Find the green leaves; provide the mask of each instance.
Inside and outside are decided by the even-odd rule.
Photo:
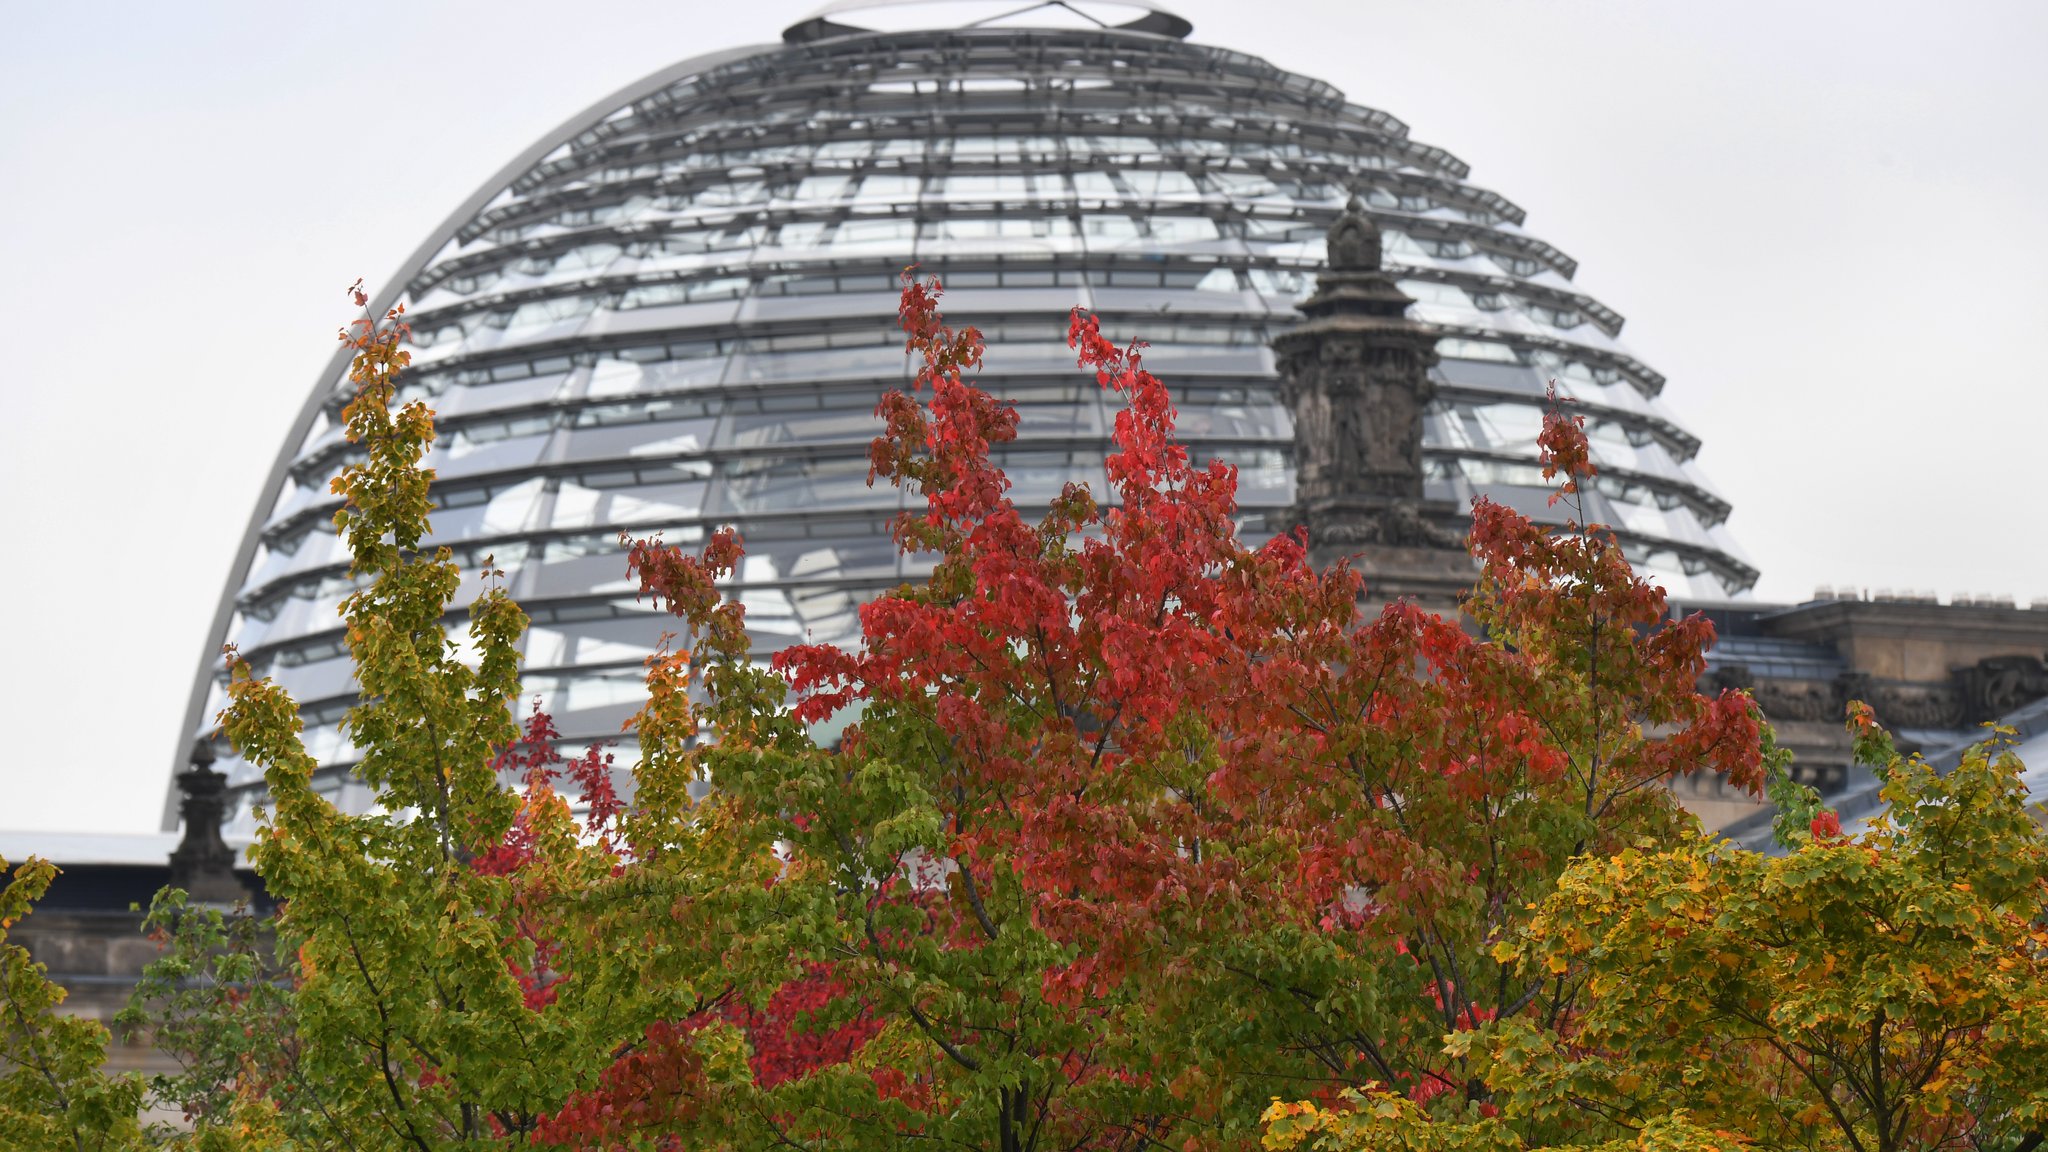
[[[58,871],[46,860],[31,858],[7,875],[7,862],[0,858],[0,875],[7,878],[0,890],[0,1136],[7,1147],[25,1152],[104,1152],[141,1147],[143,1134],[137,1119],[144,1093],[143,1080],[132,1074],[110,1077],[103,1070],[109,1033],[96,1021],[59,1013],[66,992],[49,981],[42,965],[32,961],[24,948],[7,940],[8,930],[28,914]]]
[[[398,377],[408,362],[401,310],[377,322],[362,320],[349,331],[356,394],[342,414],[348,435],[365,453],[335,483],[348,502],[337,518],[362,585],[340,606],[363,697],[344,725],[360,759],[355,775],[374,790],[377,806],[362,816],[339,811],[312,785],[315,766],[298,739],[300,724],[290,698],[235,660],[222,727],[247,760],[262,766],[275,808],[251,853],[278,908],[276,942],[294,977],[288,1006],[291,1092],[273,1091],[262,1075],[235,1073],[237,1085],[263,1092],[286,1128],[316,1146],[437,1148],[515,1142],[601,1072],[674,998],[641,992],[636,955],[604,946],[576,904],[609,881],[616,860],[604,840],[587,844],[543,772],[521,797],[502,787],[499,758],[520,736],[513,717],[524,616],[501,587],[489,586],[469,602],[466,644],[451,642],[443,622],[464,580],[445,549],[423,554],[432,473],[420,465],[433,437],[432,413],[417,401],[393,411]]]
[[[2018,762],[1995,741],[1971,750],[1947,776],[1890,751],[1889,740],[1865,734],[1864,745],[1879,756],[1888,810],[1856,839],[1795,836],[1792,852],[1774,860],[1698,837],[1669,850],[1582,861],[1569,870],[1516,944],[1517,964],[1586,981],[1587,1006],[1554,1038],[1523,1026],[1496,1029],[1487,1040],[1504,1110],[1539,1121],[1563,1123],[1573,1110],[1632,1126],[1677,1107],[1772,1143],[1884,1149],[1935,1148],[1963,1140],[1990,1147],[2037,1128],[2045,1091],[2032,1073],[2048,1055],[2048,1033],[2035,1027],[2048,1009],[2048,939],[2039,926],[2048,905],[2048,849],[2025,810]]]

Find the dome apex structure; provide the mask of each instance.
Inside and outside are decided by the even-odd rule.
[[[839,36],[896,31],[981,28],[1095,28],[1184,39],[1194,27],[1189,21],[1148,0],[835,0],[783,31],[785,43],[804,43]]]
[[[616,540],[622,530],[685,544],[735,524],[749,554],[731,589],[763,654],[800,640],[854,644],[861,600],[924,574],[923,561],[898,556],[886,528],[905,496],[866,481],[877,399],[909,378],[897,316],[898,271],[911,264],[944,280],[948,320],[981,326],[989,345],[981,384],[1020,412],[1019,436],[999,453],[1021,505],[1045,504],[1076,479],[1106,493],[1102,463],[1114,414],[1064,342],[1072,308],[1093,309],[1110,339],[1148,339],[1147,365],[1171,386],[1193,455],[1235,464],[1247,533],[1281,532],[1296,497],[1292,418],[1279,394],[1273,340],[1294,328],[1326,256],[1325,236],[1354,198],[1359,216],[1332,256],[1373,232],[1390,289],[1434,339],[1422,416],[1422,500],[1462,508],[1479,492],[1541,519],[1552,516],[1536,450],[1546,380],[1580,402],[1601,474],[1586,516],[1613,526],[1629,556],[1681,598],[1720,601],[1743,594],[1756,577],[1721,527],[1730,507],[1692,467],[1699,444],[1658,402],[1665,380],[1620,343],[1621,316],[1574,284],[1575,262],[1522,228],[1523,212],[1388,113],[1349,102],[1337,88],[1238,52],[1184,41],[1187,23],[1150,4],[1010,5],[950,27],[899,28],[897,17],[936,21],[958,6],[837,4],[792,28],[784,43],[736,48],[664,68],[578,113],[494,175],[408,258],[371,310],[405,304],[417,345],[403,388],[437,410],[434,538],[469,569],[491,556],[533,622],[524,649],[527,695],[542,698],[569,743],[614,738],[643,699],[643,665],[664,620],[635,599]],[[346,358],[338,354],[314,385],[235,558],[163,784],[223,704],[218,653],[226,641],[294,695],[325,787],[346,807],[366,803],[342,719],[357,697],[336,606],[351,587],[328,481],[349,457],[336,416],[346,397]],[[262,781],[250,764],[225,755],[231,834],[245,830]]]

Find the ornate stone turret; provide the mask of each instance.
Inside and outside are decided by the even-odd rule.
[[[1460,510],[1448,502],[1425,500],[1421,450],[1424,412],[1433,391],[1427,372],[1436,362],[1436,332],[1405,314],[1412,303],[1382,266],[1381,236],[1355,195],[1327,235],[1328,265],[1311,297],[1299,306],[1306,321],[1274,340],[1283,397],[1293,414],[1296,468],[1296,502],[1289,522],[1308,526],[1312,560],[1319,566],[1352,555],[1374,601],[1411,597],[1441,608],[1469,586],[1474,572],[1462,545]]]
[[[222,839],[221,827],[225,813],[225,775],[210,768],[215,759],[210,741],[202,737],[196,742],[190,757],[191,768],[176,777],[183,796],[180,808],[184,829],[182,840],[170,856],[170,886],[184,889],[194,904],[231,905],[248,899],[251,893],[235,873],[236,852]]]

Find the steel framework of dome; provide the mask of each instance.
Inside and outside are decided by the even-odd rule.
[[[919,574],[895,553],[885,528],[902,497],[865,481],[877,397],[907,378],[895,311],[898,270],[912,264],[944,278],[949,319],[979,324],[991,344],[982,384],[1020,410],[1020,437],[1002,453],[1020,502],[1042,502],[1074,478],[1100,490],[1109,411],[1063,343],[1071,308],[1095,309],[1111,334],[1149,339],[1148,364],[1173,385],[1193,452],[1237,463],[1249,533],[1291,501],[1290,423],[1274,394],[1270,337],[1290,324],[1347,194],[1364,196],[1418,317],[1444,331],[1424,441],[1429,495],[1461,503],[1477,492],[1546,515],[1534,444],[1548,378],[1582,402],[1603,476],[1591,509],[1676,596],[1724,601],[1756,578],[1719,527],[1730,509],[1687,464],[1699,446],[1656,402],[1664,380],[1616,342],[1622,317],[1573,286],[1574,261],[1520,229],[1521,209],[1465,181],[1467,166],[1330,86],[1241,53],[1185,42],[1186,23],[1149,5],[1123,26],[1019,27],[1017,22],[904,32],[861,31],[854,3],[792,26],[783,44],[730,50],[677,64],[597,103],[503,169],[413,254],[375,309],[404,301],[418,344],[408,386],[438,410],[435,538],[472,569],[490,554],[532,618],[526,677],[571,741],[615,737],[641,697],[642,660],[662,628],[625,582],[620,529],[687,544],[717,524],[738,524],[750,553],[735,588],[763,651],[797,640],[851,642],[860,597]],[[347,453],[337,423],[345,365],[336,358],[291,433],[237,558],[176,748],[180,756],[220,707],[218,644],[229,640],[298,699],[327,788],[357,806],[340,718],[356,697],[335,607],[350,587],[327,484]],[[254,768],[224,757],[245,827]]]

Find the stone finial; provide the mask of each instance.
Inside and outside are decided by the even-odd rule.
[[[1337,272],[1378,271],[1382,268],[1383,254],[1381,231],[1365,212],[1363,203],[1355,192],[1348,200],[1343,214],[1329,230],[1326,237],[1327,262],[1330,269]]]
[[[183,820],[183,837],[170,857],[170,885],[184,889],[195,904],[230,905],[247,900],[251,893],[235,873],[236,853],[223,839],[221,829],[226,809],[226,776],[210,767],[216,761],[210,739],[202,737],[196,742],[190,757],[191,768],[176,777],[183,796],[179,809]]]

